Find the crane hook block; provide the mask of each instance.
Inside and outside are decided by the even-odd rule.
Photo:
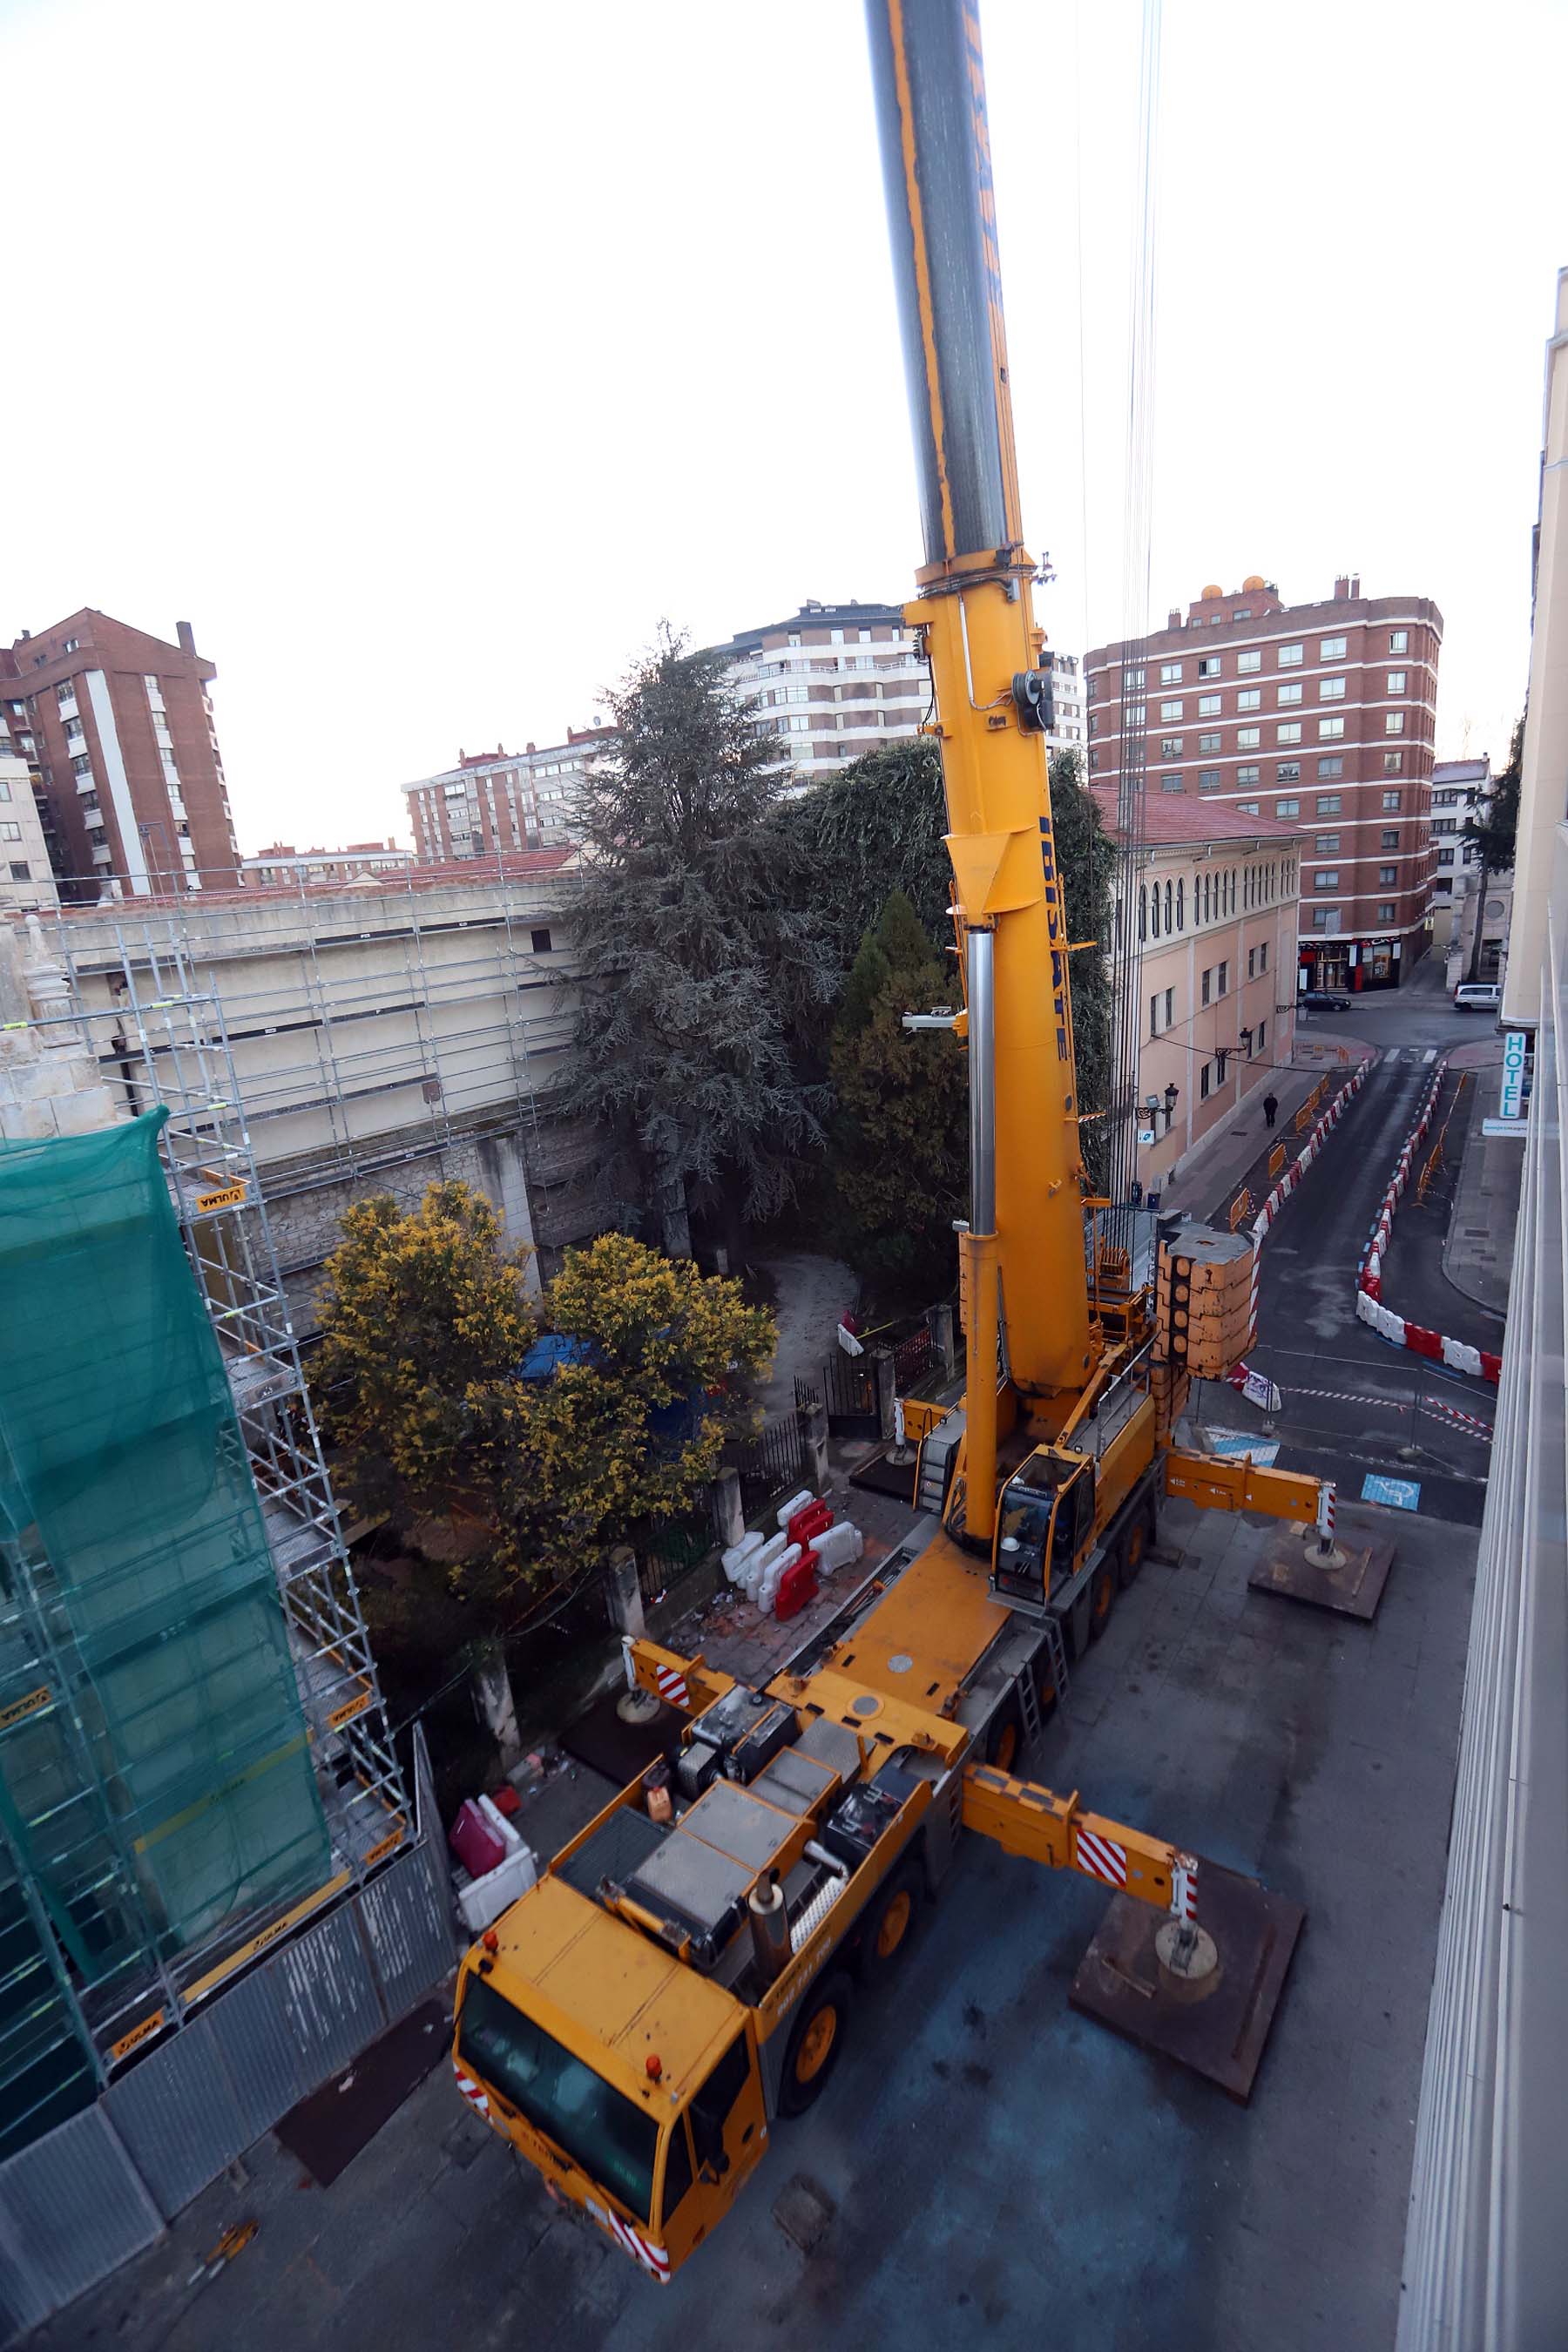
[[[1052,677],[1048,669],[1030,668],[1015,674],[1012,683],[1012,694],[1021,728],[1026,732],[1047,732],[1054,723],[1054,692]]]

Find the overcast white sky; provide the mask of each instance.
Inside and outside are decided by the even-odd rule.
[[[405,834],[400,785],[480,746],[562,740],[667,615],[703,642],[823,598],[902,596],[920,553],[859,1],[640,0],[0,0],[13,310],[0,631],[41,627],[86,603],[169,636],[182,617],[219,667],[215,702],[243,846]],[[1446,613],[1439,750],[1502,751],[1524,688],[1544,343],[1568,235],[1561,104],[1568,80],[1568,0],[1415,8],[1385,0],[1169,0],[1163,26],[1152,613],[1260,570],[1291,600],[1328,596],[1336,570],[1358,567],[1367,592],[1431,594]],[[983,0],[1026,532],[1061,574],[1043,606],[1054,643],[1072,651],[1121,632],[1126,344],[1139,9],[1129,0]]]

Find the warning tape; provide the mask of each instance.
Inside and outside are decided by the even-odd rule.
[[[1502,1357],[1413,1323],[1383,1304],[1382,1268],[1391,1236],[1394,1215],[1408,1182],[1415,1150],[1430,1126],[1447,1066],[1446,1059],[1437,1064],[1413,1127],[1403,1146],[1372,1226],[1357,1275],[1356,1317],[1390,1343],[1473,1377],[1483,1378],[1495,1384],[1501,1379]]]
[[[1441,1399],[1424,1396],[1418,1408],[1407,1402],[1361,1392],[1325,1391],[1293,1386],[1290,1392],[1293,1398],[1347,1402],[1406,1414],[1418,1409],[1439,1416],[1491,1442],[1493,1425],[1480,1417],[1468,1413]]]
[[[669,1704],[684,1708],[689,1708],[689,1697],[687,1685],[680,1673],[658,1664],[655,1668],[655,1677],[660,1696]]]

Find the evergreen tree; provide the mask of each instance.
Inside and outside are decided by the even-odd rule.
[[[1522,713],[1512,734],[1508,763],[1494,781],[1483,812],[1461,838],[1479,850],[1476,923],[1466,981],[1478,981],[1483,940],[1486,895],[1489,878],[1510,872],[1514,865],[1521,789],[1525,719]]]
[[[679,1255],[689,1249],[689,1211],[717,1214],[738,1254],[742,1216],[765,1220],[793,1196],[804,1158],[822,1146],[825,1093],[800,1066],[814,1008],[830,1001],[839,972],[796,842],[770,824],[780,785],[763,772],[771,748],[734,703],[719,656],[692,653],[668,629],[610,699],[617,738],[615,761],[583,790],[585,866],[574,924],[582,990],[565,1107],[593,1116],[605,1130],[628,1223],[652,1204],[663,1244]]]
[[[1069,940],[1098,942],[1070,957],[1070,970],[1078,1108],[1085,1116],[1079,1135],[1091,1190],[1103,1191],[1106,1179],[1106,1109],[1110,1098],[1114,1046],[1114,1016],[1110,951],[1114,919],[1112,888],[1117,856],[1115,842],[1103,824],[1098,804],[1083,783],[1079,754],[1068,749],[1051,755],[1050,784],[1058,866],[1063,880],[1064,909]]]
[[[829,1063],[837,1101],[826,1187],[834,1244],[860,1274],[885,1290],[921,1303],[951,1290],[957,1272],[952,1221],[963,1213],[967,1182],[967,1085],[963,1054],[948,1033],[905,1030],[901,1015],[952,1000],[952,975],[928,939],[907,897],[900,890],[888,898],[875,931],[864,939],[833,1032]]]

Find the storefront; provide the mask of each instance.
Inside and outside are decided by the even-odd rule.
[[[1304,989],[1331,990],[1350,993],[1398,987],[1403,976],[1405,941],[1398,938],[1352,938],[1328,937],[1299,942],[1299,985]]]

